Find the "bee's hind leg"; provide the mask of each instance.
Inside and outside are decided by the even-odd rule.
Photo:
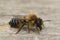
[[[16,34],[20,33],[18,32],[21,31],[22,27],[23,29],[24,24],[23,24],[16,33]]]

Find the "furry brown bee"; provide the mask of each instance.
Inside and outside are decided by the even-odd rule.
[[[33,14],[30,14],[28,15],[23,18],[12,18],[12,19],[9,23],[10,26],[15,28],[19,28],[19,30],[15,33],[20,33],[18,32],[22,30],[21,29],[25,26],[23,25],[27,25],[28,32],[29,34],[30,30],[29,26],[33,26],[32,27],[36,26],[36,28],[39,32],[40,29],[41,31],[43,27],[41,26],[44,26],[43,21],[42,19],[37,17],[37,16]],[[38,30],[38,28],[39,28],[39,29]]]

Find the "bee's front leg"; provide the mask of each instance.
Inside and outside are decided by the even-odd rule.
[[[40,24],[39,28],[41,32],[42,29],[42,26]]]
[[[40,29],[44,29],[45,27],[44,22],[43,24],[43,20],[41,25],[40,28]]]
[[[39,30],[37,26],[36,27],[38,34],[39,32]]]

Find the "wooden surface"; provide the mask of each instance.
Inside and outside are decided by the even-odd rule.
[[[23,29],[20,33],[19,31],[19,34],[15,34],[18,29],[11,28],[10,29],[8,25],[4,25],[0,26],[0,40],[60,40],[60,0],[0,0],[0,24],[4,24],[8,23],[11,19],[12,18],[14,17],[9,15],[19,15],[23,14],[26,15],[24,14],[34,13],[40,17],[44,20],[52,20],[50,21],[44,21],[45,28],[41,31],[40,30],[40,34],[39,34],[35,31],[33,32],[32,30],[31,33],[27,33],[27,31],[23,31]],[[7,16],[4,16],[5,15]]]
[[[2,24],[4,25],[0,25],[0,32],[3,31],[7,30],[11,27],[7,24]]]

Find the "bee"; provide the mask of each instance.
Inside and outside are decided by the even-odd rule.
[[[16,33],[16,34],[20,32],[18,31],[22,31],[20,30],[25,26],[23,25],[27,25],[27,30],[29,34],[30,32],[30,28],[28,27],[32,26],[32,27],[36,26],[36,28],[39,32],[39,30],[41,31],[42,30],[44,26],[43,21],[40,17],[39,19],[35,14],[30,14],[28,15],[23,18],[12,18],[12,19],[9,23],[10,26],[14,28],[19,28],[19,29]],[[43,27],[42,28],[42,26],[43,26]],[[40,29],[38,29],[38,28],[39,28]]]

